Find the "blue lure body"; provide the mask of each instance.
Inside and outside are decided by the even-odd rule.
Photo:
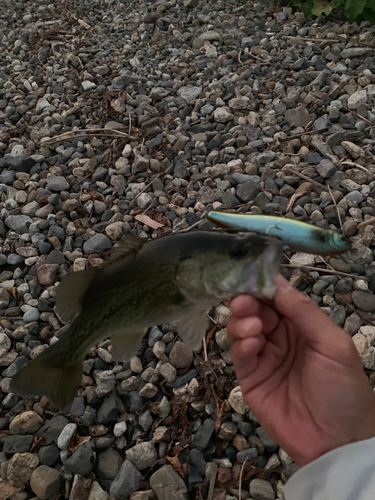
[[[262,215],[238,214],[210,211],[206,218],[216,225],[223,228],[253,231],[263,234],[278,236],[282,240],[284,244],[292,249],[306,253],[311,253],[319,255],[338,255],[351,249],[351,241],[338,232],[330,230],[324,230],[313,225],[291,219],[279,217]]]

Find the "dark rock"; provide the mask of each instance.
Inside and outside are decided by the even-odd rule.
[[[96,469],[97,476],[102,479],[106,479],[113,480],[115,479],[120,469],[122,463],[122,459],[119,453],[113,448],[109,448],[102,453],[100,453],[98,457],[98,461]]]
[[[322,160],[322,158],[319,153],[313,152],[308,152],[302,160],[310,165],[318,165]]]
[[[114,498],[116,500],[127,500],[131,493],[138,491],[142,479],[142,475],[136,468],[129,460],[125,460],[122,465],[116,477],[112,483],[110,487],[110,493]]]
[[[90,254],[96,253],[101,254],[104,250],[109,249],[112,247],[112,243],[110,239],[106,236],[102,234],[97,234],[84,243],[83,248],[85,253]]]
[[[38,457],[42,465],[53,466],[59,459],[60,455],[60,451],[58,447],[53,443],[51,444],[46,446],[42,446],[39,451],[38,453]]]
[[[246,203],[252,200],[254,200],[261,190],[259,186],[253,182],[247,181],[242,184],[238,185],[236,192],[237,195],[240,200]]]
[[[71,473],[78,474],[82,476],[86,475],[92,470],[93,466],[93,458],[94,460],[93,451],[93,443],[89,441],[79,446],[73,454],[65,461],[64,466],[66,471]]]
[[[0,168],[8,167],[12,170],[19,172],[24,172],[29,173],[31,169],[36,163],[34,159],[30,157],[18,156],[13,156],[7,155],[0,159]]]
[[[230,191],[226,191],[223,195],[222,198],[222,202],[226,207],[231,208],[232,208],[241,204],[240,203],[237,197]]]
[[[99,408],[97,414],[97,422],[100,424],[106,424],[115,421],[119,410],[115,394],[112,392],[105,397],[103,402]]]
[[[60,434],[63,429],[69,422],[67,418],[61,415],[54,417],[49,421],[38,431],[37,436],[44,437],[45,439],[45,446],[57,440]]]
[[[15,436],[7,436],[2,438],[1,440],[3,444],[3,452],[8,455],[12,455],[16,453],[24,453],[28,452],[30,448],[33,441],[33,435],[17,435]]]
[[[355,290],[357,291],[353,291],[352,295],[352,299],[355,306],[359,309],[363,311],[370,312],[375,312],[375,296],[374,294],[363,291]]]
[[[207,446],[210,440],[215,428],[215,422],[209,418],[205,420],[201,426],[193,436],[191,442],[191,446],[198,449],[198,450],[203,451]]]

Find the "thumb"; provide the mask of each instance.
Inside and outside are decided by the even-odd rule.
[[[292,287],[285,278],[279,275],[277,279],[277,288],[275,298],[275,306],[277,311],[291,321],[304,337],[315,343],[326,343],[331,340],[333,335],[342,337],[346,339],[347,334],[340,328],[307,296]]]

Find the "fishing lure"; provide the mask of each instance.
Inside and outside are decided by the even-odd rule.
[[[337,255],[350,250],[351,246],[350,240],[338,232],[330,230],[325,230],[313,225],[291,219],[279,217],[262,215],[238,214],[210,211],[207,216],[207,219],[221,228],[254,231],[263,234],[277,236],[282,240],[283,244],[294,250],[321,255]]]

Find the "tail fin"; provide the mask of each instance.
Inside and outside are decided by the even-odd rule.
[[[64,339],[60,339],[57,343],[50,347],[22,369],[11,379],[10,386],[11,391],[18,395],[23,397],[40,396],[46,396],[57,407],[61,409],[65,408],[73,399],[81,381],[83,356],[73,363],[68,359],[62,359],[66,351],[62,350]]]

